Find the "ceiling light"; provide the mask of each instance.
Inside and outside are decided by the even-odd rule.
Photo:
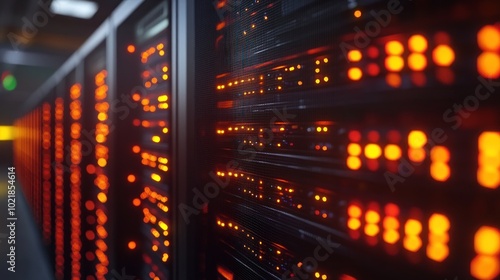
[[[53,0],[50,9],[53,13],[61,15],[68,16],[85,19],[89,19],[94,16],[98,9],[98,4],[94,2],[83,0]]]

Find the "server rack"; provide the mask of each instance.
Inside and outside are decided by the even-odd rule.
[[[498,98],[493,94],[500,74],[498,4],[494,1],[330,1],[259,0],[249,1],[185,1],[135,1],[122,5],[89,40],[28,102],[25,115],[16,122],[20,132],[15,142],[16,160],[23,185],[51,252],[57,278],[109,278],[124,274],[143,279],[415,279],[498,279],[500,230],[498,202],[499,125],[497,119]],[[141,39],[156,25],[165,27],[148,39]],[[86,154],[85,140],[90,141],[91,152]]]
[[[217,56],[214,89],[207,92],[215,103],[214,154],[210,169],[219,179],[206,182],[205,195],[208,199],[216,243],[211,254],[216,256],[211,267],[221,279],[451,279],[456,278],[494,279],[498,277],[499,230],[498,211],[496,148],[498,129],[496,114],[498,99],[484,92],[487,102],[479,104],[480,96],[475,95],[475,89],[488,87],[484,79],[497,79],[500,71],[495,61],[486,62],[487,57],[498,59],[498,44],[489,42],[498,36],[498,3],[491,1],[470,2],[466,1],[284,1],[214,1],[220,20],[212,27],[218,31],[214,39]],[[207,182],[218,182],[217,189]]]
[[[141,279],[173,279],[174,266],[170,256],[174,234],[170,234],[172,220],[169,216],[172,186],[170,173],[177,172],[171,165],[170,152],[172,125],[169,119],[172,94],[169,81],[171,73],[170,6],[169,1],[132,1],[119,6],[91,37],[26,103],[25,116],[16,121],[18,134],[15,141],[15,163],[19,166],[23,186],[47,247],[56,279],[112,279],[118,277],[130,277]],[[143,103],[145,99],[151,101],[147,111]],[[127,161],[131,165],[121,165]],[[146,77],[146,71],[152,76]]]
[[[130,95],[133,102],[128,109],[121,114],[122,121],[117,129],[118,138],[125,139],[119,145],[127,152],[117,157],[123,161],[133,160],[133,165],[120,165],[121,184],[132,189],[128,198],[120,207],[138,209],[139,215],[135,214],[134,231],[129,230],[130,217],[124,216],[118,217],[126,227],[129,240],[124,240],[128,245],[140,248],[135,259],[124,259],[126,266],[142,266],[140,278],[170,279],[172,275],[172,266],[166,264],[172,256],[172,220],[171,211],[173,199],[171,141],[172,127],[171,106],[172,92],[170,83],[172,74],[170,29],[171,19],[171,8],[169,2],[163,2],[144,12],[144,7],[119,27],[117,34],[119,48],[117,73],[119,78],[118,92],[125,95]]]

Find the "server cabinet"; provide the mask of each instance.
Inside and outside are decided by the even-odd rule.
[[[221,279],[448,279],[458,278],[493,279],[498,278],[498,242],[499,238],[497,166],[495,162],[498,131],[497,113],[498,99],[489,93],[499,76],[497,44],[492,42],[498,35],[498,3],[491,1],[470,2],[463,1],[300,1],[214,1],[219,21],[214,25],[216,54],[213,90],[209,93],[215,103],[214,154],[210,167],[216,178],[206,181],[204,196],[210,208],[216,244],[212,251],[215,261],[211,267]]]
[[[16,123],[18,134],[15,141],[15,164],[19,167],[23,186],[47,247],[55,279],[112,279],[118,277],[169,279],[171,273],[169,257],[170,235],[170,220],[168,216],[171,186],[167,171],[170,166],[168,152],[170,126],[168,113],[170,93],[168,84],[170,47],[167,43],[168,31],[168,4],[163,1],[134,2],[121,4],[89,39],[27,102],[24,115]],[[143,99],[152,99],[147,113],[136,97],[142,95],[140,89],[144,89]],[[138,51],[132,51],[122,44],[123,39]],[[157,234],[161,234],[163,240],[159,243]],[[130,28],[117,30],[122,25]],[[142,76],[148,70],[151,76]],[[134,140],[133,136],[144,136]],[[121,165],[128,161],[132,165]]]
[[[121,245],[126,254],[122,256],[123,266],[134,270],[136,275],[142,279],[172,279],[173,229],[171,211],[173,200],[172,161],[171,142],[172,128],[171,105],[172,94],[171,85],[172,66],[171,61],[171,31],[170,3],[163,1],[153,1],[141,7],[117,29],[118,46],[117,51],[118,59],[117,63],[118,91],[122,99],[130,99],[131,103],[125,104],[118,117],[116,136],[122,140],[116,143],[123,151],[116,155],[117,160],[130,163],[118,165],[119,182],[126,190],[120,195],[127,198],[122,200],[120,208],[129,209],[126,215],[117,216],[122,234],[118,237]]]

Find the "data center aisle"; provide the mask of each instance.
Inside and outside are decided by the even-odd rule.
[[[16,182],[16,213],[17,219],[15,233],[16,231],[16,260],[15,273],[8,271],[7,256],[9,247],[8,240],[9,229],[7,227],[7,169],[12,162],[12,142],[0,142],[0,234],[0,279],[7,280],[29,280],[33,279],[40,280],[45,280],[52,279],[50,272],[50,268],[46,254],[43,248],[42,240],[28,206],[23,196],[19,182]]]

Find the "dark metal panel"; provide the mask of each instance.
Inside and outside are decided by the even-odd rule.
[[[195,259],[192,245],[194,241],[192,228],[194,223],[186,223],[182,217],[177,211],[180,204],[189,204],[189,195],[191,188],[188,172],[192,166],[190,161],[193,160],[189,147],[194,138],[194,121],[193,117],[194,111],[194,53],[195,49],[194,38],[195,34],[194,29],[194,0],[178,0],[172,2],[172,38],[174,38],[172,47],[173,71],[173,129],[174,133],[173,142],[173,156],[175,169],[174,184],[176,190],[174,206],[175,224],[177,228],[175,239],[175,255],[177,262],[174,272],[174,279],[194,279],[194,269],[189,269],[188,265]]]

